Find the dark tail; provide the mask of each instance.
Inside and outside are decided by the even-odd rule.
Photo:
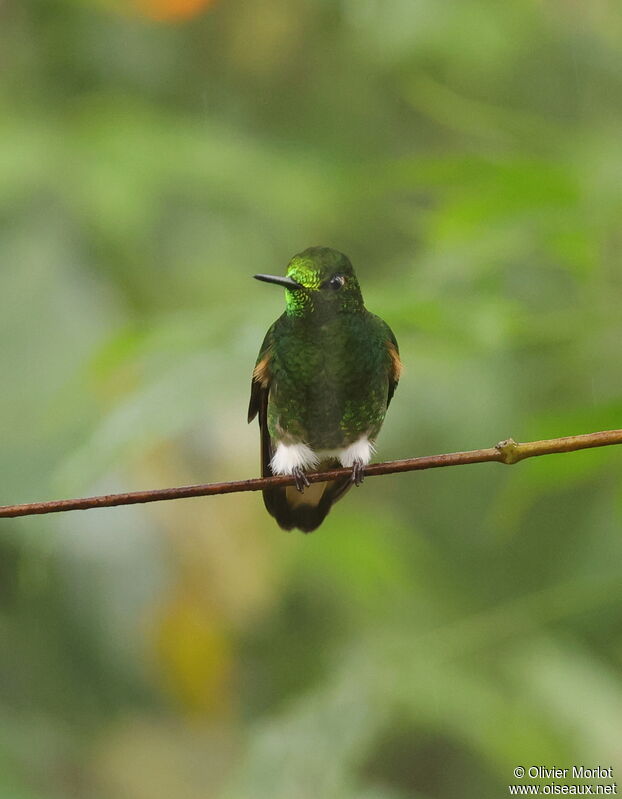
[[[264,503],[269,513],[274,517],[281,528],[287,530],[297,528],[306,534],[319,527],[334,503],[344,495],[352,485],[351,479],[348,475],[338,480],[321,483],[313,483],[301,493],[293,486],[263,490]],[[321,468],[338,468],[338,461],[330,461],[322,464]],[[267,467],[262,469],[263,477],[272,475],[268,460]]]

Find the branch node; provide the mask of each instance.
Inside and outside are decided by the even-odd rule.
[[[501,462],[507,465],[511,465],[516,463],[522,459],[520,444],[516,442],[513,438],[509,438],[498,443],[495,447],[501,456]]]

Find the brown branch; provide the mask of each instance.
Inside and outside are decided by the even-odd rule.
[[[618,444],[622,444],[622,429],[523,443],[518,443],[510,438],[491,448],[393,461],[368,465],[364,471],[365,476],[371,476],[485,462],[498,462],[510,465],[531,457],[574,451]],[[179,487],[91,497],[14,505],[0,506],[0,517],[14,517],[154,502],[158,501],[262,490],[269,487],[294,485],[294,479],[288,475],[231,482],[193,485]],[[307,474],[309,482],[321,482],[350,474],[350,469],[336,469],[328,471]]]

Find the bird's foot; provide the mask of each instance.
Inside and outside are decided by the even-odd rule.
[[[365,467],[362,461],[355,461],[352,467],[351,481],[358,487],[363,483],[364,477],[364,469]]]
[[[309,486],[310,483],[303,468],[299,466],[293,468],[292,474],[295,480],[295,485],[297,490],[301,493],[303,493],[305,488]]]

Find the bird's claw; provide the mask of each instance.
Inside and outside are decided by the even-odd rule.
[[[364,465],[361,461],[357,461],[352,465],[352,470],[351,481],[358,487],[363,483],[364,477]]]
[[[297,490],[301,493],[303,493],[305,488],[309,486],[310,483],[303,469],[297,466],[293,471],[293,476],[295,480],[295,486]]]

